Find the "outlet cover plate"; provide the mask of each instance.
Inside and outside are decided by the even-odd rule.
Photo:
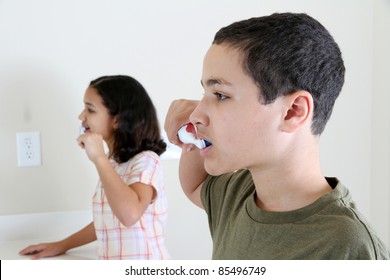
[[[41,153],[40,132],[20,132],[16,134],[17,144],[17,157],[18,167],[22,167],[39,166],[41,165]]]

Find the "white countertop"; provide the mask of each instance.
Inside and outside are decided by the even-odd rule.
[[[18,252],[30,245],[46,242],[51,242],[60,240],[79,230],[92,221],[91,211],[71,211],[67,212],[36,213],[4,216],[0,216],[0,260],[26,260],[31,259],[31,256],[20,256]],[[70,250],[66,254],[46,259],[75,260],[90,260],[97,259],[96,246],[96,241],[92,243]]]
[[[37,244],[41,242],[47,242],[51,240],[19,240],[17,241],[8,241],[0,242],[0,260],[26,260],[31,259],[31,256],[27,256],[19,255],[19,251],[20,251],[26,247],[33,244]],[[51,259],[56,260],[54,259],[65,260],[92,260],[97,259],[96,248],[96,242],[92,242],[92,243],[76,248],[69,250],[66,254],[54,257],[48,258],[46,259]]]

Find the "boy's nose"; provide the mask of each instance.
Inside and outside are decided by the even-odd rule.
[[[208,115],[206,114],[205,101],[202,99],[198,104],[197,106],[191,114],[189,118],[190,122],[196,125],[199,125],[208,126],[209,122]]]

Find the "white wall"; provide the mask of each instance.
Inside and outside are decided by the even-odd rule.
[[[347,69],[345,86],[321,141],[322,162],[326,175],[339,177],[350,189],[360,209],[371,221],[386,243],[390,245],[389,218],[390,118],[385,105],[390,104],[387,83],[389,59],[389,28],[390,8],[389,0],[320,0],[316,1],[258,0],[235,1],[231,0],[208,1],[204,0],[190,1],[170,0],[162,1],[34,0],[0,0],[0,147],[0,215],[87,210],[98,178],[93,167],[76,144],[79,124],[77,117],[83,106],[82,101],[84,91],[89,81],[101,75],[123,73],[135,77],[145,86],[155,103],[162,123],[171,100],[178,98],[200,98],[202,91],[199,81],[203,56],[218,28],[237,20],[284,11],[305,12],[315,17],[329,29],[342,49]],[[168,160],[164,162],[170,207],[168,242],[174,258],[210,258],[211,245],[205,214],[187,201],[181,192],[177,177],[177,160]],[[16,132],[41,131],[43,166],[30,168],[18,168],[16,161]]]
[[[389,108],[390,100],[389,79],[390,51],[390,0],[385,1],[375,1],[374,18],[374,30],[373,75],[373,95],[372,136],[372,147],[371,170],[372,174],[371,187],[371,218],[378,231],[382,236],[387,237],[387,244],[390,244],[390,112]]]

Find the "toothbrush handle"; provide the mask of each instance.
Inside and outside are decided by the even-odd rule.
[[[204,141],[200,139],[196,139],[195,135],[191,132],[188,132],[193,130],[192,129],[187,127],[190,125],[186,125],[186,126],[181,127],[178,132],[178,136],[181,142],[182,142],[185,144],[193,144],[199,148],[199,149],[203,149],[206,146]]]

